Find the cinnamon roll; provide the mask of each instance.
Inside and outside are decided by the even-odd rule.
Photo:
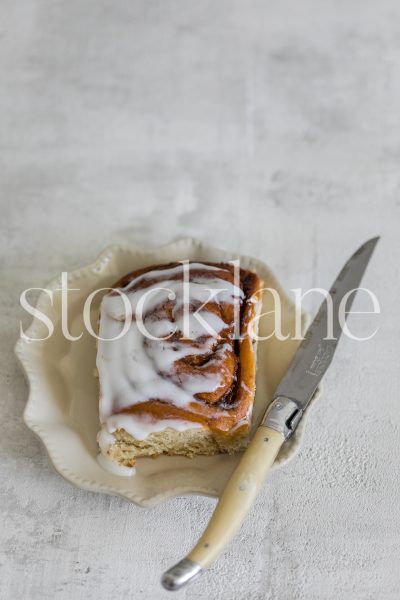
[[[100,386],[99,410],[101,425],[98,442],[102,454],[120,466],[133,467],[138,456],[154,457],[162,454],[192,456],[236,451],[245,446],[250,425],[255,391],[255,336],[258,312],[261,305],[262,283],[257,274],[231,263],[183,262],[141,268],[127,275],[113,285],[109,293],[103,297],[100,309],[98,345],[96,363]]]

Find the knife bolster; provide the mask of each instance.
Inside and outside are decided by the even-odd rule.
[[[297,403],[291,399],[281,396],[277,396],[268,407],[261,423],[262,426],[270,428],[280,433],[284,436],[285,442],[293,434],[303,414],[303,411]]]

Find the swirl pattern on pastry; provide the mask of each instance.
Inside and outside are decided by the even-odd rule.
[[[248,333],[248,324],[256,314],[260,298],[260,281],[256,274],[227,263],[178,263],[149,267],[131,273],[116,283],[113,290],[104,297],[101,305],[97,365],[100,381],[100,418],[104,425],[109,420],[115,430],[118,415],[150,416],[153,420],[172,419],[205,425],[218,432],[228,434],[240,425],[248,426],[255,388],[255,370],[253,343]],[[125,294],[125,304],[120,293]]]

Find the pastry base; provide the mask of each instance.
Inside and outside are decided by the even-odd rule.
[[[154,458],[163,455],[185,456],[191,458],[197,455],[203,455],[210,456],[221,453],[232,454],[246,448],[248,441],[248,426],[238,429],[238,433],[233,436],[219,435],[206,427],[199,429],[198,427],[180,431],[170,428],[149,434],[144,440],[137,440],[123,429],[114,431],[115,443],[109,446],[106,453],[109,458],[122,466],[133,467],[138,457],[150,457]]]

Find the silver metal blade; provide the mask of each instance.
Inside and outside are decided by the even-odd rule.
[[[350,258],[342,269],[330,290],[332,301],[332,329],[328,329],[329,310],[327,301],[324,300],[316,316],[307,331],[304,339],[300,345],[287,371],[275,391],[274,398],[281,396],[294,400],[303,410],[310,401],[320,381],[324,375],[331,362],[339,340],[342,330],[339,320],[339,308],[341,300],[351,290],[358,288],[366,268],[379,238],[375,237],[363,244]],[[346,314],[350,310],[356,292],[349,296],[346,305]],[[336,339],[324,339],[329,336]]]

